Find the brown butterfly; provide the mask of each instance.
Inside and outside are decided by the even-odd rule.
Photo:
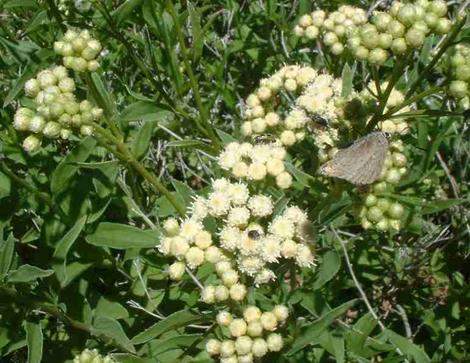
[[[379,178],[383,168],[389,145],[388,140],[389,134],[385,132],[373,132],[358,139],[350,146],[337,152],[332,159],[321,166],[319,170],[319,174],[331,177],[335,177],[346,180],[356,185],[361,185],[370,184]]]

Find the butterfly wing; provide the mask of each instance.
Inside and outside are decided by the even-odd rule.
[[[386,136],[380,132],[376,132],[365,136],[357,140],[350,146],[337,152],[333,159],[323,165],[320,169],[320,174],[344,179],[356,185],[370,184],[380,176],[386,156],[388,148],[388,142]]]

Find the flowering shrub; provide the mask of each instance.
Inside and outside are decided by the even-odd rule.
[[[2,14],[0,90],[4,104],[0,119],[0,347],[2,362],[207,362],[236,363],[267,362],[425,362],[468,361],[468,261],[469,218],[467,110],[469,106],[469,49],[466,20],[468,3],[436,0],[349,3],[269,2],[222,2],[210,7],[197,3],[145,1],[63,1],[31,2],[6,1]]]

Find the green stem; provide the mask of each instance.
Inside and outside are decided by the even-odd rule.
[[[209,121],[207,111],[203,104],[202,99],[196,78],[192,69],[192,64],[190,63],[184,35],[179,22],[173,3],[171,1],[167,1],[167,7],[173,19],[176,33],[181,48],[181,52],[186,71],[188,75],[196,104],[200,114],[200,120],[196,120],[196,125],[204,134],[210,138],[216,148],[220,148],[220,142],[213,130],[212,126]]]
[[[64,33],[67,29],[68,28],[64,25],[61,14],[54,1],[52,0],[46,0],[48,7],[52,14],[52,15],[56,20],[59,26]]]
[[[99,125],[91,122],[91,125],[100,136],[114,144],[118,152],[115,152],[116,150],[111,149],[114,155],[123,162],[129,164],[138,173],[158,192],[167,198],[181,216],[185,216],[185,209],[174,196],[159,180],[156,176],[148,171],[134,156],[123,141],[116,137],[110,132]]]
[[[415,81],[411,86],[406,94],[405,98],[409,98],[418,88],[422,81],[433,67],[434,67],[445,52],[452,44],[454,40],[466,22],[466,15],[456,23],[450,33],[445,37],[447,37],[436,54],[431,61],[425,68],[418,76]]]

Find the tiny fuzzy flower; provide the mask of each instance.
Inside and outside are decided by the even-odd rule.
[[[215,287],[215,297],[216,301],[221,302],[227,300],[229,297],[229,292],[228,288],[222,285],[219,285]]]
[[[281,350],[283,346],[283,340],[281,335],[276,333],[273,333],[269,335],[266,340],[268,347],[269,351],[273,352],[277,352]]]
[[[296,256],[298,252],[298,250],[299,244],[294,241],[290,239],[288,239],[281,243],[281,253],[283,257],[288,258],[292,258]]]
[[[269,263],[273,263],[277,261],[280,256],[281,250],[281,241],[277,236],[269,235],[261,240],[260,245],[260,249],[263,260]]]
[[[159,252],[163,254],[164,255],[169,255],[171,251],[171,249],[173,238],[171,237],[166,237],[161,240],[159,245],[158,248]]]
[[[285,217],[289,219],[296,224],[300,223],[304,223],[308,221],[308,217],[306,213],[303,210],[296,206],[292,206],[287,208],[286,208],[283,214]]]
[[[280,116],[278,114],[273,112],[266,113],[265,120],[268,126],[273,127],[279,124],[280,120]]]
[[[248,206],[249,208],[252,212],[253,216],[258,217],[265,217],[272,214],[274,206],[273,205],[271,198],[269,196],[259,195],[255,195],[250,198],[248,202]]]
[[[203,250],[197,247],[190,247],[188,251],[186,252],[185,257],[187,264],[189,268],[193,269],[199,266],[203,263],[205,259],[205,255]]]
[[[185,264],[182,262],[176,262],[169,266],[169,270],[168,271],[170,279],[177,281],[181,279],[181,278],[184,274],[185,270]]]
[[[289,146],[293,145],[296,141],[295,133],[289,130],[286,130],[281,133],[280,138],[281,143],[286,146]]]
[[[241,232],[238,228],[229,226],[225,226],[220,232],[219,237],[221,247],[222,247],[227,250],[232,251],[236,249],[239,244],[239,243],[241,236]]]
[[[314,68],[310,67],[302,67],[298,72],[296,76],[296,80],[297,82],[300,86],[304,86],[311,82],[313,80],[314,80],[317,75],[317,71]]]
[[[217,192],[217,191],[210,194],[209,196],[207,205],[208,205],[209,212],[212,216],[219,217],[225,215],[228,211],[230,207],[230,199],[226,192]]]
[[[250,217],[250,211],[245,207],[233,207],[235,208],[231,208],[227,217],[227,221],[229,225],[231,225],[239,227],[245,226],[248,222]]]
[[[244,299],[247,293],[247,289],[245,285],[238,283],[233,285],[230,288],[230,298],[235,301],[240,301]]]
[[[284,305],[276,305],[272,311],[273,313],[276,317],[279,322],[283,322],[284,321],[288,318],[289,314],[288,308]]]
[[[232,356],[235,352],[235,346],[234,341],[230,340],[223,340],[221,344],[220,353],[221,357],[228,357]]]
[[[197,220],[203,220],[208,214],[207,200],[205,198],[201,197],[196,197],[193,201],[190,207],[190,209],[191,217]]]
[[[260,309],[256,306],[252,305],[247,307],[246,307],[243,312],[243,315],[246,322],[249,323],[256,320],[260,319],[262,313]]]
[[[177,236],[172,238],[171,246],[170,248],[171,254],[177,258],[178,259],[182,259],[190,247],[188,242],[183,238],[179,236]]]
[[[227,170],[231,169],[232,168],[241,160],[241,156],[238,152],[234,152],[226,150],[219,155],[218,159],[218,163],[222,169]]]
[[[253,145],[247,142],[245,142],[243,143],[238,145],[237,151],[243,156],[249,156],[251,153],[253,149]]]
[[[175,236],[179,233],[180,229],[179,224],[176,218],[169,218],[165,220],[163,224],[163,228],[165,232],[168,236]]]
[[[234,166],[231,171],[234,177],[237,178],[246,178],[248,175],[248,164],[242,161],[241,161],[234,165]]]
[[[238,355],[245,355],[251,353],[252,343],[252,339],[248,336],[244,335],[239,337],[238,337],[235,342],[235,348],[236,350]],[[246,332],[246,327],[245,330]]]
[[[276,330],[278,321],[277,320],[275,315],[271,312],[263,312],[260,319],[261,325],[262,325],[264,330],[271,331],[272,331]]]
[[[215,287],[211,285],[208,285],[203,288],[201,292],[201,299],[204,303],[208,304],[212,304],[215,303]]]
[[[248,275],[251,276],[255,275],[263,266],[264,265],[261,259],[257,257],[251,256],[249,257],[244,257],[240,258],[238,265],[239,270],[243,273]]]
[[[230,287],[239,281],[239,277],[238,273],[234,270],[229,270],[224,272],[223,273],[221,276],[223,283],[226,287]]]
[[[228,261],[221,261],[217,263],[216,262],[215,268],[218,275],[220,276],[224,273],[228,271],[232,270],[232,266],[230,262]]]
[[[203,230],[203,226],[201,222],[194,220],[196,219],[186,219],[181,223],[180,228],[179,236],[184,238],[188,240],[189,243],[193,242],[196,235]]]
[[[282,160],[284,160],[287,154],[286,149],[282,147],[272,147],[271,152],[271,154],[272,158]]]
[[[247,97],[246,102],[246,104],[250,107],[254,107],[260,105],[261,103],[261,102],[257,95],[253,94],[251,94]]]
[[[264,164],[258,163],[253,163],[248,166],[248,171],[247,175],[249,179],[258,181],[264,179],[266,176],[267,172],[266,167]]]
[[[267,354],[268,350],[268,346],[265,340],[261,338],[257,338],[253,341],[252,352],[255,357],[262,357]]]
[[[251,337],[257,337],[262,335],[263,329],[260,320],[254,320],[248,323],[247,331],[247,334]]]
[[[281,172],[280,174],[276,176],[276,182],[277,186],[281,188],[281,189],[285,189],[289,188],[292,184],[292,177],[288,172],[284,171],[285,172]]]
[[[312,224],[308,221],[305,222],[297,223],[295,229],[296,233],[295,234],[296,237],[303,242],[313,242],[314,236],[313,238],[313,233]]]
[[[249,156],[253,162],[254,163],[265,164],[271,157],[271,152],[272,146],[268,144],[263,144],[259,145],[255,145],[252,151]]]
[[[216,339],[209,339],[206,343],[205,348],[206,352],[211,356],[219,355],[220,353],[221,342]]]
[[[294,237],[295,231],[295,226],[293,222],[288,218],[284,216],[278,216],[269,224],[268,228],[269,232],[278,237],[282,239],[289,239]]]
[[[242,135],[247,136],[251,136],[253,133],[252,126],[250,121],[245,121],[241,126],[241,131]],[[268,126],[270,126],[269,123]]]
[[[248,199],[249,197],[249,193],[247,185],[242,183],[234,183],[229,185],[227,189],[228,194],[230,195],[230,199],[233,205],[244,205]]]
[[[268,162],[266,164],[267,172],[271,175],[276,176],[280,174],[285,171],[285,168],[284,163],[282,160],[273,158],[273,159],[268,160]]]
[[[209,246],[204,252],[206,261],[207,261],[214,264],[221,261],[226,258],[225,257],[219,248],[215,246]]]
[[[233,321],[233,317],[231,313],[227,311],[224,310],[224,311],[219,312],[216,317],[216,319],[217,323],[221,326],[225,326],[225,327],[229,326],[232,321]]]
[[[212,245],[212,237],[210,233],[204,230],[202,231],[201,231],[195,236],[194,241],[195,245],[201,249],[204,250],[208,248],[208,247]]]
[[[276,277],[273,271],[269,269],[264,268],[257,274],[256,275],[254,280],[254,284],[257,288],[260,285],[265,284],[276,279]]]
[[[247,328],[247,323],[242,319],[234,319],[230,324],[228,327],[232,337],[240,337],[245,335]]]
[[[220,359],[220,363],[239,363],[238,358],[236,355],[232,355],[227,357],[223,357]]]
[[[315,265],[315,259],[312,253],[310,248],[308,246],[300,244],[298,247],[297,251],[297,255],[295,257],[296,263],[301,267],[310,267]]]
[[[241,253],[242,254],[248,256],[257,254],[262,246],[260,242],[260,241],[250,238],[247,233],[243,233],[240,237],[241,237],[238,243],[238,248]]]
[[[254,359],[252,353],[248,353],[250,354],[238,355],[238,363],[253,363],[254,361]]]
[[[227,191],[231,184],[229,180],[226,178],[220,178],[212,181],[212,188],[214,191],[221,192],[227,192]],[[237,142],[237,146],[238,148],[238,144]]]

